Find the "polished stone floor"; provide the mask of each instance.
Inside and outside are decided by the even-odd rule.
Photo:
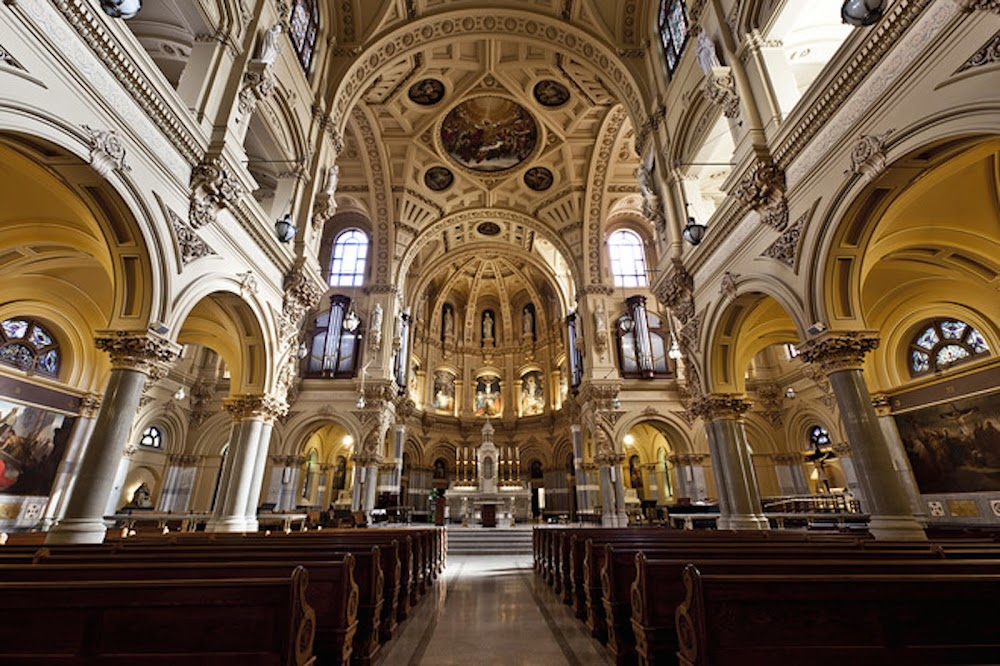
[[[585,627],[534,574],[530,555],[490,556],[449,556],[445,572],[435,584],[435,589],[420,602],[395,638],[383,647],[378,662],[385,666],[409,665],[540,666],[553,664],[604,665],[613,663],[602,646],[590,637]]]

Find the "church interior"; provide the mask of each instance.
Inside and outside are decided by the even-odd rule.
[[[5,0],[0,9],[0,587],[13,603],[0,614],[20,664],[43,663],[45,638],[24,621],[56,609],[93,630],[80,608],[103,608],[106,636],[63,647],[78,660],[128,654],[165,665],[198,654],[218,665],[273,651],[278,663],[742,663],[996,663],[995,602],[1000,576],[1000,3],[985,0]],[[224,639],[168,647],[179,605]],[[840,643],[823,638],[823,626],[853,637]]]

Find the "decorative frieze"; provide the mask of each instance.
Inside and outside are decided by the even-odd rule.
[[[245,193],[236,177],[220,158],[213,157],[196,165],[192,171],[190,182],[192,192],[189,211],[189,221],[192,228],[197,229],[216,220],[221,209],[231,206]]]
[[[135,370],[151,376],[162,370],[165,365],[173,362],[179,355],[181,350],[180,346],[152,332],[114,331],[104,331],[95,338],[95,344],[97,348],[108,353],[113,368]]]
[[[878,348],[880,339],[870,332],[854,331],[829,333],[807,341],[798,347],[801,357],[806,363],[819,365],[823,372],[827,374],[840,370],[855,369],[862,369],[865,356],[870,352]]]
[[[115,171],[126,172],[131,171],[131,167],[126,163],[126,151],[124,145],[115,130],[97,130],[85,124],[80,127],[87,134],[87,142],[90,149],[90,164],[102,177],[109,178]]]

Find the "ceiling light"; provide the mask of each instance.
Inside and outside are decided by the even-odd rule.
[[[841,13],[843,22],[856,27],[864,27],[873,25],[882,18],[884,12],[885,0],[845,0],[842,6]]]
[[[142,9],[142,4],[141,0],[101,0],[101,8],[107,15],[113,18],[130,19],[134,17]]]

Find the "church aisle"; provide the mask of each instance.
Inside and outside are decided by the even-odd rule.
[[[450,556],[446,570],[433,592],[420,603],[397,637],[384,647],[378,663],[386,666],[409,665],[441,666],[474,664],[478,666],[538,666],[558,664],[601,665],[613,663],[602,646],[589,637],[584,626],[535,577],[530,556]]]

